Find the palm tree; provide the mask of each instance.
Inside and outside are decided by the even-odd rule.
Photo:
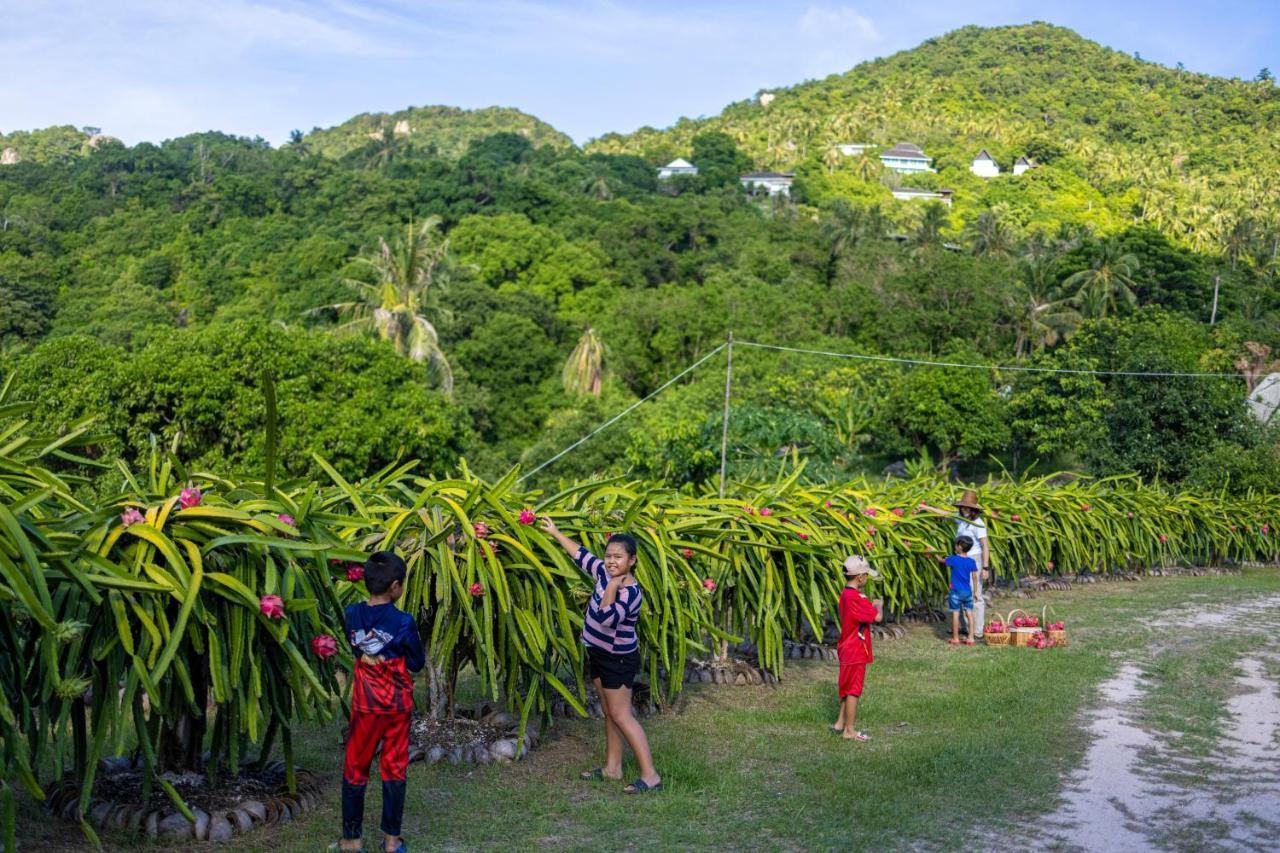
[[[1255,241],[1256,227],[1254,221],[1245,215],[1235,220],[1224,241],[1224,253],[1230,261],[1232,271],[1236,270],[1239,260],[1247,254]]]
[[[880,173],[883,167],[880,161],[865,151],[859,155],[854,165],[854,170],[861,180],[865,182],[870,182],[876,178]]]
[[[614,197],[608,180],[609,174],[607,169],[599,164],[593,164],[590,173],[583,183],[582,192],[598,201],[606,201]]]
[[[402,150],[404,140],[402,136],[395,133],[393,124],[383,124],[380,135],[375,136],[369,148],[368,168],[382,168],[391,164]]]
[[[1038,351],[1047,346],[1052,346],[1069,337],[1082,320],[1080,313],[1072,307],[1070,299],[1058,298],[1055,274],[1055,260],[1040,246],[1033,244],[1020,262],[1021,280],[1017,289],[1015,310],[1016,324],[1015,358],[1021,359],[1028,349]]]
[[[583,396],[587,395],[600,396],[604,377],[604,347],[597,334],[591,327],[587,327],[580,337],[577,344],[565,363],[562,373],[562,378],[565,390],[570,395]]]
[[[1001,204],[982,212],[966,229],[971,240],[973,255],[981,257],[1000,257],[1008,255],[1013,251],[1016,241],[1016,237],[1012,229],[1006,222],[1006,210]]]
[[[838,200],[833,207],[829,218],[823,222],[822,232],[830,244],[830,256],[833,263],[865,240],[883,238],[886,225],[883,213],[879,205],[872,205],[867,207],[855,206],[843,200]]]
[[[1135,285],[1133,277],[1139,269],[1139,262],[1133,254],[1124,252],[1115,240],[1108,239],[1098,243],[1089,268],[1078,272],[1067,278],[1064,283],[1065,288],[1075,290],[1074,300],[1086,317],[1103,317],[1118,311],[1120,301],[1132,306],[1137,302],[1132,289]]]
[[[300,156],[305,157],[311,153],[309,145],[305,140],[305,136],[300,129],[295,129],[290,132],[290,137],[287,146]]]
[[[911,235],[909,241],[912,246],[920,250],[928,249],[941,243],[941,231],[948,223],[946,208],[942,203],[934,201],[925,205],[922,217],[919,225]]]
[[[417,226],[409,222],[403,237],[393,238],[390,244],[380,236],[377,250],[351,260],[371,271],[375,282],[344,278],[344,283],[356,292],[357,298],[350,302],[329,305],[312,311],[335,310],[348,320],[335,329],[335,333],[372,332],[394,345],[397,353],[416,362],[425,362],[440,388],[448,395],[453,387],[452,371],[439,342],[436,328],[428,314],[443,315],[437,300],[454,271],[448,255],[448,241],[439,233],[440,217],[432,216]]]

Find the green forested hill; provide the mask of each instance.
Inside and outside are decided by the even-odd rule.
[[[456,158],[464,152],[470,143],[498,133],[506,132],[515,133],[527,139],[536,146],[549,145],[559,148],[572,146],[572,140],[548,124],[517,109],[498,107],[467,110],[446,106],[422,106],[391,113],[363,113],[335,127],[315,130],[305,136],[305,144],[322,156],[341,157],[354,152],[369,149],[370,156],[379,156],[388,136],[400,147],[434,151],[443,157]]]
[[[1085,221],[1106,232],[1145,221],[1201,250],[1226,243],[1234,210],[1273,210],[1280,199],[1280,89],[1271,82],[1228,80],[1160,66],[1091,42],[1064,28],[1038,23],[991,29],[967,27],[889,57],[861,64],[847,73],[761,93],[757,98],[731,105],[715,118],[681,121],[666,131],[647,128],[628,135],[610,134],[588,145],[590,151],[640,154],[655,163],[690,154],[694,136],[709,131],[726,132],[759,167],[798,169],[811,200],[839,197],[890,200],[885,184],[955,188],[956,212],[963,222],[987,207],[1003,204],[1017,224],[1055,229],[1061,222]],[[936,176],[901,176],[882,173],[877,160],[841,156],[835,145],[844,142],[874,143],[882,151],[900,141],[914,141],[935,159]],[[969,173],[970,160],[984,147],[1001,165],[1006,176],[986,181]],[[1017,180],[1008,174],[1016,157],[1028,155],[1044,167]]]
[[[771,103],[736,104],[717,119],[600,141],[585,152],[545,125],[514,111],[431,108],[357,119],[280,145],[212,132],[128,147],[89,128],[56,128],[4,137],[16,154],[0,165],[0,386],[32,402],[40,431],[58,435],[84,416],[96,418],[104,457],[143,463],[154,437],[209,470],[256,470],[263,456],[261,371],[274,373],[280,397],[282,463],[290,473],[318,473],[317,453],[351,479],[409,456],[442,475],[464,460],[485,476],[540,463],[660,387],[734,334],[736,340],[835,352],[1067,369],[1062,375],[863,363],[735,348],[729,473],[768,476],[806,459],[805,477],[842,478],[899,463],[959,465],[967,476],[1034,465],[1186,481],[1208,488],[1280,489],[1280,438],[1245,413],[1246,380],[1280,369],[1280,209],[1276,196],[1276,95],[1270,84],[1223,81],[1159,68],[1095,46],[1059,28],[1040,26],[958,32],[842,76],[777,92]],[[724,379],[718,357],[539,475],[539,479],[628,472],[692,487],[718,475]],[[956,207],[895,200],[877,161],[833,156],[834,141],[891,143],[904,139],[922,143],[941,169],[910,184],[955,187]],[[750,196],[737,178],[754,164],[797,169],[793,197]],[[1005,163],[1025,152],[1043,164],[1024,176],[980,180],[966,169],[979,146]],[[660,182],[652,163],[685,154],[701,167],[699,176]],[[1088,375],[1089,369],[1145,373],[1211,372],[1227,378],[1189,380]],[[114,477],[111,464],[84,474]]]

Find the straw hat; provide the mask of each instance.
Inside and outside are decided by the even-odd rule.
[[[879,578],[879,573],[871,567],[866,558],[858,555],[852,555],[847,557],[843,564],[845,577],[852,577],[864,574],[868,575],[873,579]]]
[[[977,492],[971,489],[964,492],[960,500],[954,504],[958,507],[965,507],[977,510],[981,509],[977,501]]]

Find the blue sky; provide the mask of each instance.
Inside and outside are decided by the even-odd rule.
[[[515,106],[548,121],[581,142],[609,131],[668,125],[681,116],[714,115],[726,104],[767,88],[847,70],[865,59],[895,52],[965,24],[996,25],[1040,20],[1071,27],[1092,40],[1166,64],[1226,76],[1251,77],[1265,65],[1280,73],[1280,2],[1137,2],[985,0],[981,3],[913,2],[635,2],[524,0],[96,0],[0,0],[0,132],[62,124],[94,125],[131,143],[211,129],[283,142],[291,129],[334,125],[359,112],[396,110],[409,105]]]

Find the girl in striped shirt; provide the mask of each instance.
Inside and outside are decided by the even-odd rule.
[[[624,742],[631,747],[640,769],[639,777],[623,789],[627,793],[658,791],[663,786],[654,766],[646,735],[632,709],[632,689],[640,664],[637,631],[643,593],[633,574],[637,552],[634,538],[625,534],[614,534],[608,539],[603,560],[561,533],[550,518],[543,516],[542,528],[557,541],[595,584],[586,612],[582,637],[587,650],[589,676],[601,701],[606,731],[606,758],[604,766],[582,774],[585,780],[621,779]]]

